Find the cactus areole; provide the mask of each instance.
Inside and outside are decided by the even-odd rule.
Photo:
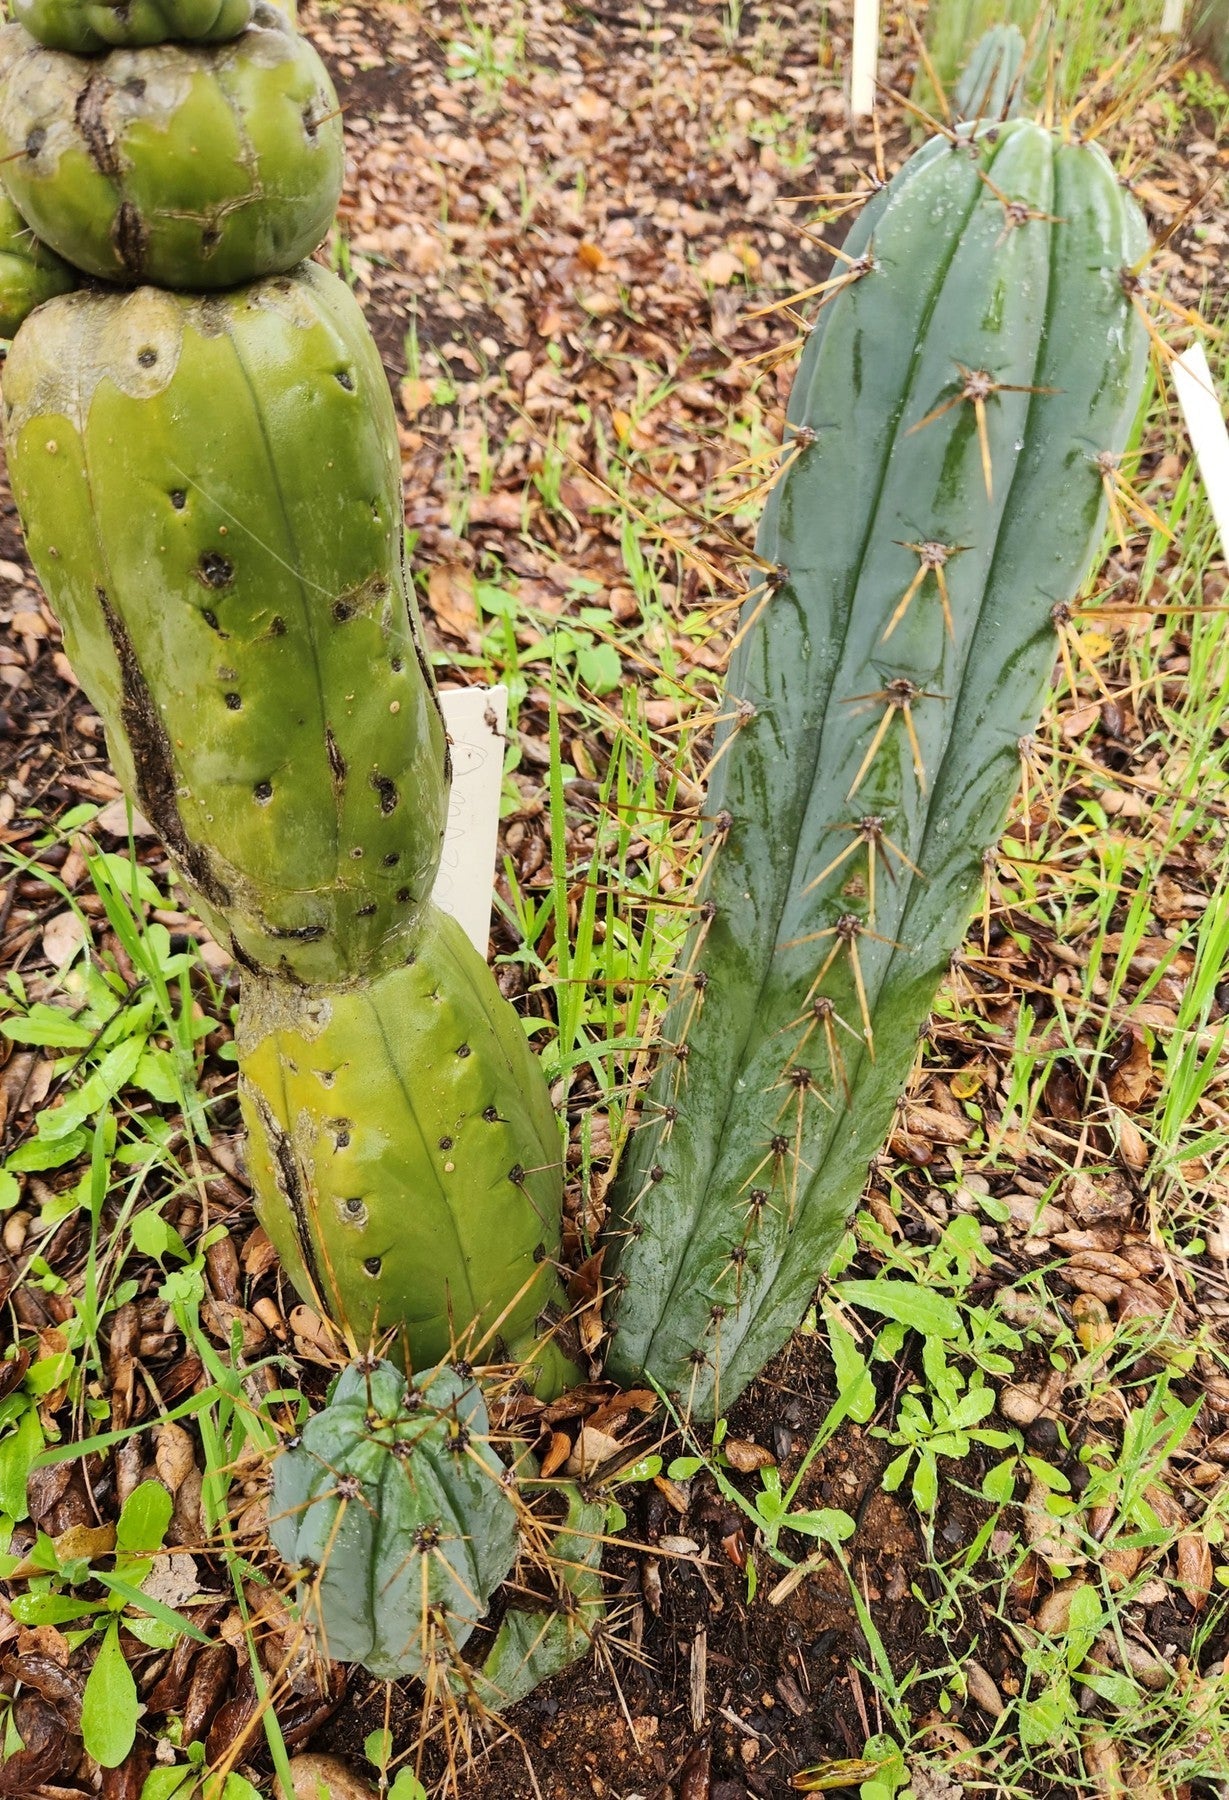
[[[927,144],[870,205],[848,240],[840,280],[809,339],[787,411],[795,457],[771,496],[756,548],[768,574],[744,605],[708,797],[709,849],[698,917],[680,963],[653,1085],[618,1178],[611,1231],[618,1271],[610,1370],[621,1379],[652,1377],[701,1417],[729,1404],[794,1330],[839,1241],[904,1090],[936,988],[961,941],[1019,778],[1022,742],[1035,727],[1067,613],[1102,532],[1105,470],[1123,448],[1141,397],[1147,335],[1133,307],[1131,268],[1146,247],[1143,220],[1098,147],[1064,143],[1029,121]]]
[[[7,192],[41,238],[73,265],[104,280],[195,290],[230,287],[293,267],[320,244],[333,218],[344,175],[343,128],[332,83],[316,52],[276,8],[261,3],[241,37],[217,46],[161,44],[86,58],[40,45],[18,24],[0,30],[0,167]]]

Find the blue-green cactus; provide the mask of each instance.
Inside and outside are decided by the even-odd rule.
[[[756,546],[765,575],[742,612],[709,790],[707,871],[664,1028],[660,1064],[614,1188],[608,1265],[617,1280],[609,1370],[621,1379],[652,1377],[702,1416],[730,1403],[790,1335],[834,1252],[905,1087],[937,985],[959,945],[1020,775],[1020,742],[1034,729],[1056,654],[1056,634],[1101,537],[1105,459],[1122,450],[1141,396],[1146,344],[1130,271],[1147,243],[1142,218],[1103,154],[1021,120],[928,143],[872,203],[847,240],[841,278],[808,341],[787,411],[794,457],[772,494]]]

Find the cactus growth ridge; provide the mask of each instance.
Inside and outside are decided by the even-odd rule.
[[[1104,456],[1121,452],[1140,394],[1147,341],[1124,275],[1143,254],[1144,225],[1102,153],[1021,120],[932,140],[869,205],[849,235],[837,274],[809,290],[824,301],[790,396],[786,467],[771,493],[755,551],[763,575],[744,605],[710,766],[700,904],[662,1031],[665,1048],[613,1191],[613,1373],[627,1380],[650,1376],[702,1417],[728,1405],[791,1333],[836,1247],[911,1068],[935,989],[960,942],[1019,777],[1020,743],[1034,728],[1056,652],[1055,631],[1084,574],[1105,517]]]

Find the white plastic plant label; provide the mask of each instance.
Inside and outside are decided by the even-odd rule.
[[[436,904],[456,918],[485,959],[488,946],[507,722],[508,697],[505,686],[441,689],[440,697],[451,748],[453,778],[444,846],[433,895]]]
[[[869,116],[874,111],[879,60],[880,38],[880,0],[854,0],[853,41],[851,61],[850,104],[852,117],[856,120]]]
[[[1229,434],[1211,371],[1202,344],[1196,341],[1171,363],[1173,380],[1224,553],[1229,558]]]

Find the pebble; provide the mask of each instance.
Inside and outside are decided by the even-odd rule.
[[[1078,1590],[1087,1584],[1081,1577],[1061,1581],[1044,1599],[1033,1616],[1033,1622],[1039,1630],[1049,1635],[1064,1634],[1068,1628],[1073,1597]]]
[[[1013,1225],[1030,1236],[1051,1237],[1064,1230],[1068,1222],[1062,1211],[1052,1204],[1039,1204],[1037,1198],[1018,1192],[1004,1195],[1003,1200],[1009,1209]]]
[[[1005,1286],[996,1291],[994,1298],[996,1304],[1008,1323],[1020,1329],[1032,1329],[1046,1336],[1057,1336],[1065,1330],[1064,1322],[1054,1309],[1046,1306],[1035,1295]],[[1229,1395],[1229,1382],[1225,1388]]]
[[[11,1255],[18,1255],[23,1248],[32,1216],[28,1211],[18,1210],[10,1214],[4,1223],[2,1238],[4,1249]]]
[[[998,1406],[999,1413],[1010,1422],[1023,1428],[1031,1425],[1041,1412],[1042,1404],[1039,1391],[1035,1384],[1026,1383],[1004,1387],[999,1393]]]
[[[1173,1671],[1170,1665],[1141,1644],[1130,1638],[1119,1639],[1115,1632],[1105,1631],[1096,1639],[1099,1656],[1114,1667],[1125,1668],[1147,1691],[1158,1692],[1168,1687],[1173,1679]]]
[[[341,1758],[324,1754],[304,1754],[290,1759],[289,1766],[292,1782],[291,1794],[287,1796],[279,1778],[274,1784],[274,1792],[278,1800],[376,1800],[375,1788],[354,1773]]]

